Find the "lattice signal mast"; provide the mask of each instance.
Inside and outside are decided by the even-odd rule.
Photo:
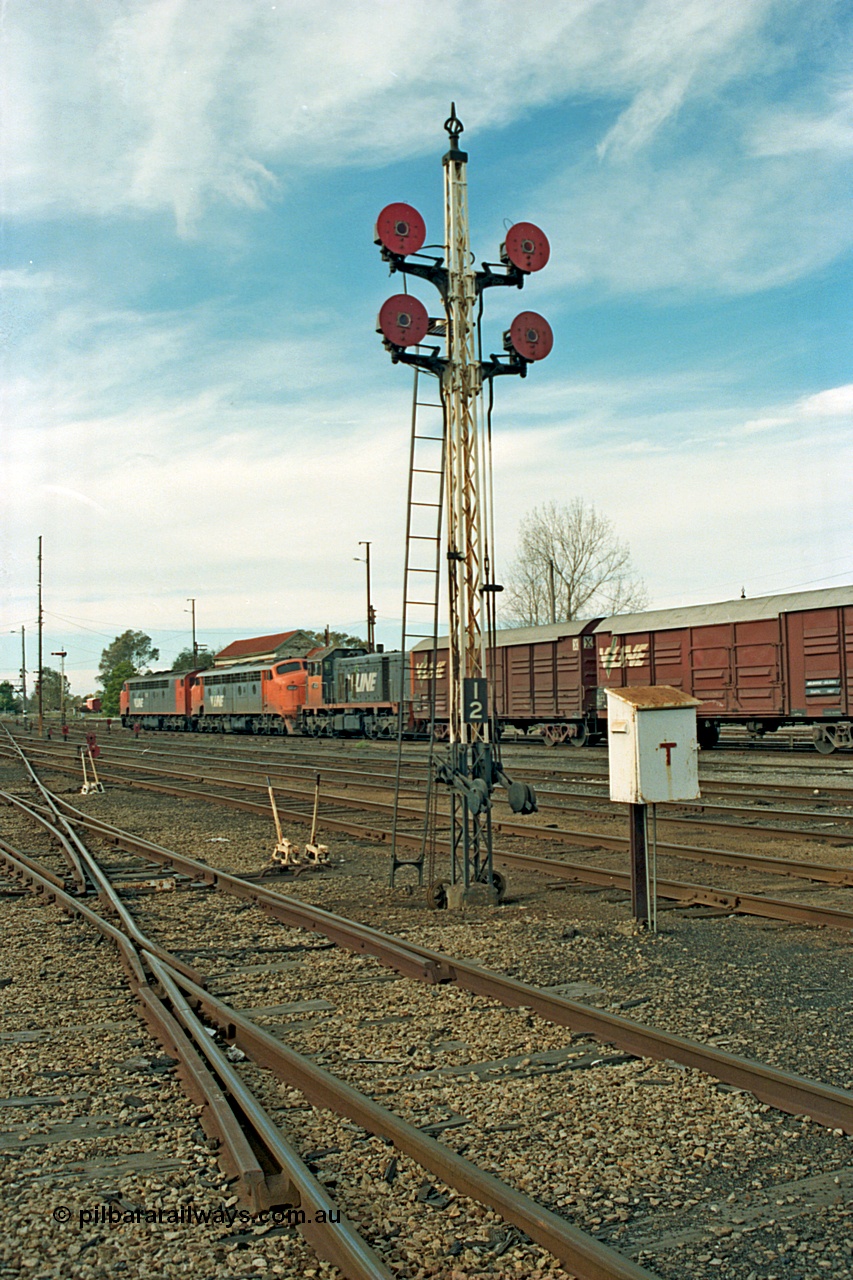
[[[494,377],[509,374],[526,375],[528,364],[549,355],[553,340],[549,323],[534,312],[520,312],[504,335],[504,353],[483,359],[480,332],[483,290],[495,286],[523,287],[527,275],[545,266],[551,253],[546,235],[531,223],[517,223],[507,232],[498,263],[484,263],[475,271],[470,250],[466,169],[468,157],[458,144],[463,128],[453,105],[445,126],[451,145],[443,158],[445,219],[444,256],[421,254],[426,238],[425,220],[409,204],[394,203],[383,209],[377,220],[375,238],[390,269],[426,279],[437,288],[444,306],[445,317],[432,320],[421,301],[405,292],[389,299],[380,310],[378,329],[394,361],[416,366],[439,379],[444,419],[445,449],[445,496],[449,601],[449,760],[441,764],[437,777],[453,789],[451,884],[466,890],[478,882],[490,887],[498,880],[492,870],[490,798],[496,782],[508,786],[510,803],[516,812],[535,812],[536,804],[532,787],[510,781],[502,771],[492,720],[487,663],[488,638],[494,627],[494,593],[503,589],[492,580],[494,543],[490,444],[482,393],[488,381],[490,405]],[[424,343],[428,335],[445,336],[445,353]]]

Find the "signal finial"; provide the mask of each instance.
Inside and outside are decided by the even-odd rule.
[[[445,122],[444,127],[450,138],[451,144],[454,149],[458,148],[459,137],[464,130],[464,126],[456,115],[455,102],[451,102],[451,114]]]

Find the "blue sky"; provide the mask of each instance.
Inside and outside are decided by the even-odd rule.
[[[552,242],[552,261],[523,291],[488,292],[483,346],[492,351],[517,310],[542,311],[555,331],[554,353],[525,378],[497,381],[495,421],[497,567],[512,560],[520,517],[540,502],[584,497],[613,520],[656,607],[853,581],[850,159],[853,148],[853,9],[847,0],[563,0],[322,3],[210,0],[6,0],[2,10],[2,461],[0,678],[18,678],[21,624],[35,665],[37,537],[44,536],[45,653],[65,646],[74,692],[91,692],[101,648],[128,626],[151,634],[167,662],[189,641],[188,597],[196,597],[199,639],[215,647],[236,637],[302,626],[358,629],[365,609],[359,541],[370,539],[378,640],[398,645],[411,373],[391,363],[374,331],[379,306],[398,289],[371,240],[376,213],[394,199],[413,203],[425,217],[429,242],[442,239],[442,126],[452,98],[465,125],[472,241],[478,259],[494,260],[506,226],[522,219],[541,224]],[[429,285],[413,290],[435,310]]]

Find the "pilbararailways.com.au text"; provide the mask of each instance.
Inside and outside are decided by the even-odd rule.
[[[191,1203],[174,1208],[123,1208],[113,1202],[75,1210],[65,1206],[57,1206],[52,1215],[56,1223],[69,1223],[76,1215],[78,1227],[135,1225],[146,1224],[172,1226],[232,1226],[236,1223],[256,1225],[300,1226],[308,1222],[320,1224],[339,1224],[342,1213],[338,1210],[319,1210],[309,1217],[303,1209],[288,1207],[273,1208],[256,1212],[224,1205],[214,1208],[200,1208]]]

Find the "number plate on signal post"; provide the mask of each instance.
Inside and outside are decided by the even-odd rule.
[[[488,718],[488,683],[486,678],[464,678],[463,683],[463,722],[470,724],[481,724],[486,722]]]

